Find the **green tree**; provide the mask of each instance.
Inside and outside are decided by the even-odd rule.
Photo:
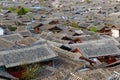
[[[97,30],[96,26],[92,26],[90,29],[90,31],[95,32],[97,32]]]

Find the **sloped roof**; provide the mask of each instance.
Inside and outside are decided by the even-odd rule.
[[[81,30],[75,30],[75,32],[79,34],[83,34],[84,32]]]
[[[53,33],[49,31],[50,32],[43,32],[39,35],[38,36],[38,37],[45,38],[45,39],[48,38],[48,37],[53,35]]]
[[[14,25],[15,24],[15,20],[3,20],[2,23],[4,25]]]
[[[16,41],[23,39],[22,35],[18,34],[20,33],[16,33],[14,34],[6,35],[0,36],[3,38],[9,41],[15,42]]]
[[[0,50],[7,49],[13,47],[15,44],[12,42],[8,40],[6,40],[2,38],[0,38]]]
[[[106,80],[108,78],[109,74],[102,69],[95,69],[97,70],[92,70],[80,72],[76,72],[75,74],[71,74],[71,77],[67,80],[85,80],[83,79],[87,80],[89,79],[90,80]]]
[[[32,33],[31,32],[27,30],[22,30],[24,31],[20,31],[19,34],[20,34],[24,37],[28,37],[32,36]]]
[[[95,34],[96,35],[86,35],[76,36],[73,38],[80,38],[80,39],[82,42],[94,40],[98,40],[101,39],[100,36]]]
[[[49,30],[47,29],[53,28],[58,25],[54,24],[56,25],[52,25],[46,24],[48,25],[43,25],[43,26],[39,28],[42,30]]]
[[[15,18],[17,15],[17,13],[7,13],[7,17],[4,18],[10,20],[15,20]]]
[[[32,44],[37,41],[35,38],[31,37],[27,37],[25,38],[21,39],[23,40],[18,41],[18,43],[26,45],[28,45]]]
[[[44,44],[45,45],[37,45],[29,47],[18,49],[5,51],[1,51],[0,54],[0,62],[4,64],[6,67],[10,67],[17,66],[23,64],[27,64],[32,63],[39,62],[53,58],[57,56],[48,46]]]
[[[106,26],[103,24],[99,25],[96,25],[97,27],[96,26],[97,30],[100,30],[104,28]]]
[[[39,35],[37,36],[43,38],[44,38],[44,39],[52,41],[59,43],[61,43],[65,44],[69,43],[69,41],[63,40],[60,39],[65,35],[61,34],[57,34],[59,33],[54,34],[50,32],[43,32]]]
[[[32,80],[60,80],[64,78],[64,73],[60,72],[61,71],[57,72],[58,71],[54,72],[48,76],[42,77],[44,78],[38,78]],[[48,72],[48,71],[47,70],[47,72]],[[49,71],[49,73],[50,73],[50,72]]]
[[[85,23],[79,23],[79,26],[82,27],[86,28],[91,24]]]
[[[53,31],[51,30],[57,30],[61,31],[62,29],[56,26],[47,30]]]
[[[50,77],[53,75],[54,75],[59,72],[57,69],[49,66],[44,66],[39,69],[41,70],[39,70],[35,73],[37,78],[33,79],[36,80],[41,80],[45,78]],[[60,76],[61,76],[61,75],[60,74]]]
[[[83,55],[83,56],[88,57],[96,57],[100,56],[113,55],[120,55],[120,51],[116,45],[114,44],[115,42],[113,40],[109,39],[105,40],[107,39],[102,39],[104,40],[96,40],[82,43],[77,44],[79,43],[75,44],[70,44],[70,47],[74,48],[78,47],[76,48],[80,48],[79,49]]]
[[[34,28],[38,28],[42,26],[43,26],[43,24],[39,22],[35,22],[33,23],[32,24],[33,29]]]
[[[110,36],[106,35],[100,35],[101,38],[107,40],[111,39],[113,43],[113,44],[118,45],[119,45],[119,42],[114,38]]]
[[[19,20],[23,22],[29,22],[31,20],[28,16],[24,15],[21,16],[23,17],[16,18]]]
[[[40,14],[35,14],[37,13],[33,14],[33,18],[37,20],[39,20],[40,19],[42,15]]]
[[[19,80],[8,73],[0,70],[0,76],[3,77],[7,78],[8,79],[17,80]]]

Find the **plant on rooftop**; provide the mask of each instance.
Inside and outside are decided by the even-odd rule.
[[[40,6],[43,5],[44,0],[38,0]]]
[[[27,14],[27,16],[31,21],[33,18],[33,16],[31,14]]]
[[[80,28],[76,22],[73,22],[69,25],[75,28]]]
[[[76,2],[76,4],[79,4],[79,2]]]
[[[25,8],[21,6],[19,6],[15,11],[18,15],[19,16],[24,15],[30,11],[28,8]]]
[[[16,31],[18,29],[16,28],[18,27],[12,26],[8,28],[10,31]]]
[[[120,18],[120,15],[117,17]]]
[[[90,29],[90,31],[95,32],[97,32],[97,30],[96,26],[92,26]]]
[[[22,75],[21,79],[19,80],[31,80],[35,78],[35,73],[40,69],[40,65],[36,64],[36,65],[29,66],[25,64],[26,65],[22,66],[25,70]]]
[[[70,26],[76,28],[80,28],[80,26],[75,22],[65,22],[65,24],[63,25]]]
[[[4,9],[2,8],[4,7],[0,6],[0,10]]]
[[[86,1],[88,4],[91,3],[91,0],[86,0]]]
[[[15,10],[15,8],[14,7],[10,7],[7,9],[11,12],[14,12]]]

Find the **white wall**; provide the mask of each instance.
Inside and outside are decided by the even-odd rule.
[[[116,37],[115,38],[119,37],[119,30],[115,29],[113,29],[111,30],[112,34],[112,37]]]
[[[4,35],[4,31],[1,27],[0,30],[0,35]]]

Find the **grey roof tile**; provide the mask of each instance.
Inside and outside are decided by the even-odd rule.
[[[0,71],[0,76],[3,77],[14,80],[19,80],[8,73],[3,71]]]
[[[18,49],[15,50],[1,51],[0,56],[0,62],[2,62],[6,67],[10,67],[17,66],[23,64],[27,64],[32,63],[39,62],[53,58],[57,56],[48,46],[44,44],[45,45],[37,45],[29,47]]]
[[[15,44],[12,42],[8,40],[6,40],[2,38],[0,38],[0,50],[12,48]]]
[[[1,36],[3,38],[10,41],[15,42],[19,40],[23,39],[22,35],[18,33],[14,33],[16,34],[13,34]]]
[[[20,34],[24,37],[28,37],[32,36],[32,33],[31,32],[27,30],[22,30],[24,31],[20,31],[19,34]]]
[[[83,56],[88,57],[95,57],[109,55],[120,55],[120,51],[114,43],[116,43],[114,41],[110,39],[105,39],[107,40],[103,39],[105,40],[96,40],[82,43],[76,44],[70,44],[70,47],[74,48],[78,47],[76,48],[80,48],[79,49],[83,55]]]

